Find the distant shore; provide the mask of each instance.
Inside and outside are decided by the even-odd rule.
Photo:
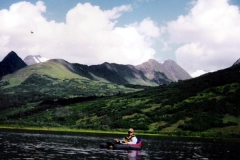
[[[81,133],[100,134],[126,135],[126,131],[123,130],[125,129],[117,130],[102,130],[82,129],[76,129],[66,128],[46,127],[31,127],[11,126],[1,126],[0,124],[0,131],[3,130],[11,131],[9,130],[16,131],[20,131],[39,132],[44,132],[70,133]],[[230,139],[238,139],[240,142],[240,138],[238,137],[232,137],[228,135],[221,135],[221,136],[213,134],[207,133],[209,132],[203,133],[197,133],[193,134],[183,133],[182,135],[178,133],[153,133],[146,131],[145,130],[145,134],[143,131],[136,131],[136,135],[142,136],[161,137],[167,137],[186,138],[211,138]]]
[[[54,132],[58,132],[75,133],[88,133],[105,134],[118,134],[125,135],[126,133],[126,131],[115,131],[117,130],[111,131],[98,130],[84,129],[77,129],[63,128],[45,127],[28,127],[10,126],[0,126],[0,131],[1,129],[6,130],[17,130],[24,131],[22,130],[29,131],[41,131]],[[163,136],[165,135],[151,133],[147,133],[137,132],[137,135],[154,136]]]

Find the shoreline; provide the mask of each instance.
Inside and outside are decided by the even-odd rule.
[[[111,131],[98,130],[86,129],[75,129],[65,128],[47,127],[29,127],[11,126],[1,126],[0,124],[0,131],[2,130],[13,131],[17,131],[36,132],[45,132],[67,134],[67,133],[72,134],[82,133],[85,134],[101,134],[108,135],[106,134],[119,135],[126,135],[126,131],[119,131],[115,130]],[[225,135],[220,137],[213,134],[211,136],[207,135],[209,136],[198,135],[200,136],[192,135],[179,135],[171,133],[145,133],[137,130],[136,135],[148,137],[152,137],[165,138],[163,137],[170,138],[185,138],[208,139],[221,139],[232,140],[230,139],[239,140],[240,142],[240,138],[235,137],[231,137],[227,135]]]
[[[68,133],[85,133],[102,134],[109,134],[124,135],[127,133],[123,131],[115,131],[117,130],[111,131],[98,130],[86,129],[76,129],[64,128],[46,127],[29,127],[11,126],[0,126],[0,131],[3,130],[11,130],[28,131],[34,131],[47,132],[51,132]],[[146,133],[138,132],[137,135],[152,136],[163,136],[165,135],[150,133]]]

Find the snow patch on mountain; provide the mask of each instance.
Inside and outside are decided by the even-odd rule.
[[[24,62],[28,65],[33,65],[33,64],[45,62],[49,60],[48,58],[42,57],[39,55],[28,55],[24,60]]]

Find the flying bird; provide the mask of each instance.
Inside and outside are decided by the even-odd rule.
[[[31,35],[32,34],[35,32],[31,31]]]

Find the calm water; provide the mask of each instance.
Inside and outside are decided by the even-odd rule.
[[[239,153],[240,149],[239,150],[240,145],[239,141],[228,140],[200,139],[178,138],[167,138],[145,137],[140,137],[143,141],[143,149],[140,151],[132,151],[116,150],[100,149],[99,144],[103,142],[109,141],[115,138],[122,138],[122,135],[113,135],[91,134],[65,134],[40,132],[42,133],[34,132],[8,131],[0,131],[0,159],[29,159],[27,160],[36,159],[87,159],[133,159],[131,160],[137,159],[141,160],[150,159],[203,159],[229,160],[240,159]]]

